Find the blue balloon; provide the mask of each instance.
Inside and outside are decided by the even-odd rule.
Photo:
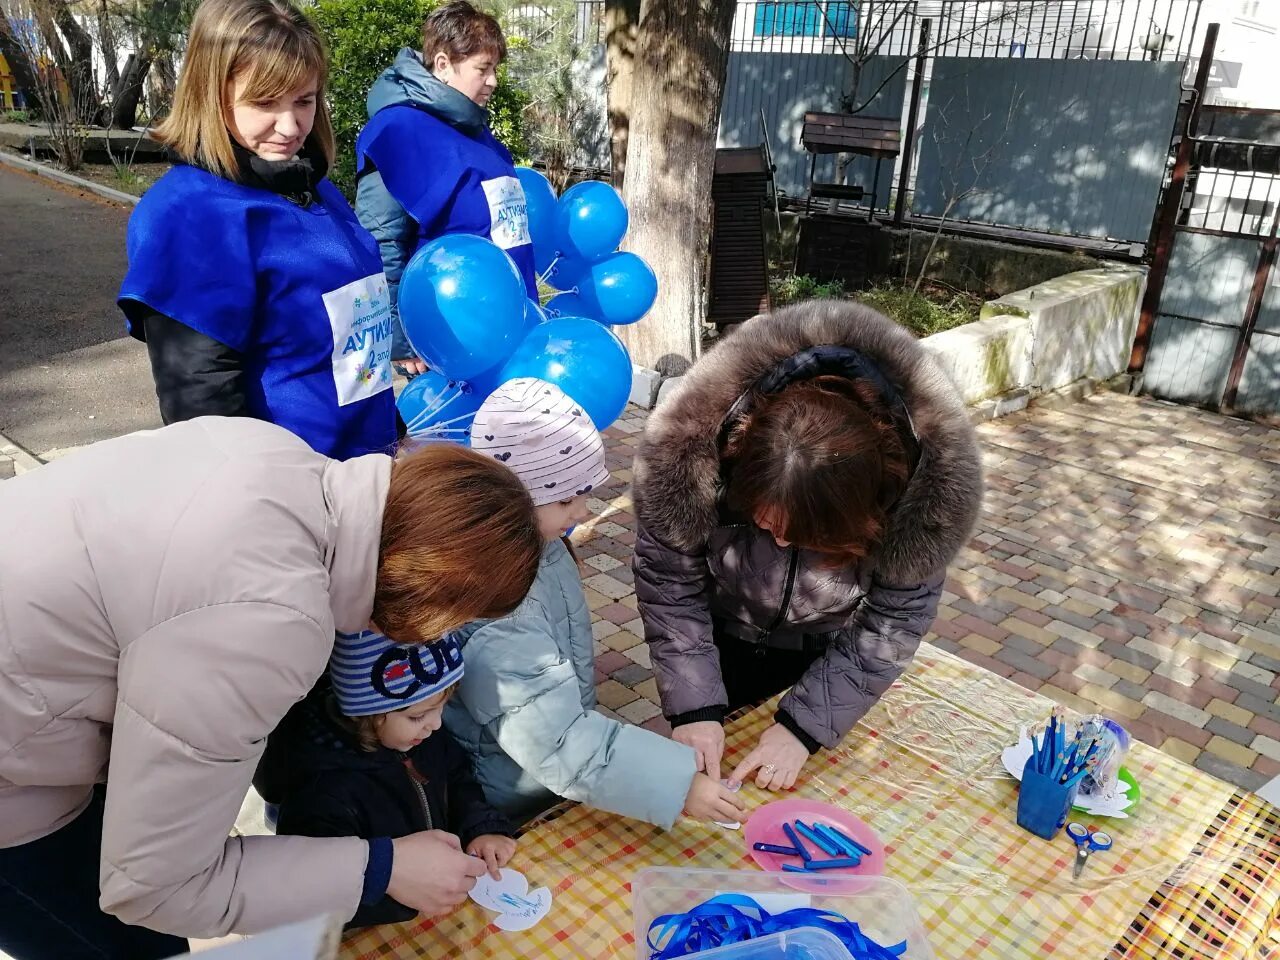
[[[579,317],[588,316],[590,311],[586,303],[577,294],[569,293],[561,293],[551,299],[545,306],[545,314],[550,318],[566,316],[575,316]]]
[[[637,255],[620,251],[592,265],[577,283],[578,294],[588,307],[589,315],[608,325],[621,325],[637,322],[650,310],[656,299],[658,288],[657,278],[647,263]]]
[[[516,174],[521,184],[525,197],[529,231],[534,248],[535,263],[538,274],[543,274],[555,258],[557,244],[555,235],[558,207],[554,191],[546,177],[529,167],[516,167]]]
[[[524,314],[524,332],[527,333],[529,329],[538,324],[544,322],[548,319],[548,314],[539,303],[531,299],[526,299]]]
[[[559,200],[556,221],[555,242],[559,253],[594,262],[616,250],[628,227],[628,212],[618,192],[609,184],[602,181],[585,181],[568,189]]]
[[[525,328],[526,287],[508,254],[487,239],[467,234],[451,234],[430,241],[415,254],[403,272],[399,290],[399,311],[404,330],[416,353],[432,367],[451,379],[463,379],[502,363],[518,343]]]
[[[473,375],[464,380],[466,388],[478,395],[481,403],[499,387],[505,380],[503,373],[503,363],[490,369]]]
[[[418,440],[447,440],[465,445],[469,445],[469,432],[476,412],[487,395],[478,393],[461,382],[450,380],[438,371],[431,369],[410,380],[397,399],[397,408],[408,429],[408,435]]]
[[[612,331],[593,320],[583,317],[563,317],[552,319],[530,331],[502,368],[502,382],[518,377],[534,377],[557,385],[584,410],[598,430],[604,430],[620,416],[630,396],[632,377],[631,362],[625,347]]]
[[[548,273],[544,270],[546,282],[552,287],[561,291],[573,291],[581,278],[585,276],[591,266],[587,261],[571,256],[562,256],[555,260]]]

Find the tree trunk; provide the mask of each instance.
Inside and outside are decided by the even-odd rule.
[[[707,264],[712,217],[711,192],[719,115],[725,77],[734,0],[644,0],[637,40],[625,195],[631,223],[625,246],[651,263],[660,283],[654,311],[640,323],[619,328],[635,362],[666,375],[680,375],[699,355],[705,306]]]
[[[130,54],[128,58],[113,99],[110,127],[129,130],[135,125],[138,105],[144,92],[146,78],[151,66],[152,58],[149,52]]]
[[[99,42],[103,61],[106,90],[112,93],[116,90],[119,84],[118,49],[115,38],[115,34],[107,4],[107,0],[99,0],[99,4],[97,16],[99,36]]]
[[[0,7],[0,53],[7,62],[14,77],[16,89],[21,95],[29,110],[40,107],[40,90],[34,70],[27,51],[12,31],[4,9]]]
[[[97,90],[93,64],[94,45],[91,35],[82,28],[72,13],[66,0],[56,0],[52,5],[54,22],[68,44],[69,62],[63,66],[76,118],[85,124],[98,125],[102,119],[102,102]]]
[[[166,114],[171,109],[176,91],[177,75],[173,53],[167,52],[156,58],[154,68],[152,99],[148,106],[149,121],[154,122],[155,118]]]
[[[623,189],[628,145],[636,34],[640,17],[640,0],[606,0],[605,12],[607,112],[610,132],[611,177],[614,187]]]

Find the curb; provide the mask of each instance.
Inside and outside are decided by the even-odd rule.
[[[36,163],[0,150],[0,163],[68,185],[88,191],[108,200],[130,206],[135,206],[140,198],[96,183],[41,163]]]
[[[12,460],[15,465],[15,475],[19,475],[41,467],[44,462],[13,442],[4,435],[0,433],[0,457],[5,457]]]

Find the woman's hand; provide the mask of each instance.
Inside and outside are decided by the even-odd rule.
[[[754,771],[758,771],[755,779],[756,785],[764,789],[775,790],[791,789],[810,752],[803,743],[784,727],[775,723],[764,731],[756,748],[738,765],[729,778],[731,782],[741,783]]]
[[[685,803],[684,812],[689,816],[698,820],[727,822],[740,821],[745,813],[745,806],[739,797],[718,780],[712,778],[704,773],[695,773]]]
[[[500,870],[512,859],[518,843],[512,838],[501,835],[481,835],[472,840],[465,850],[470,855],[483,860],[487,866],[489,875],[495,880],[501,880]]]
[[[426,363],[417,357],[397,359],[392,361],[393,365],[397,365],[402,368],[406,376],[420,375],[426,372],[428,368]]]
[[[696,754],[697,770],[708,775],[718,783],[720,779],[720,768],[723,755],[725,738],[723,724],[713,721],[700,721],[675,727],[671,738],[693,748]]]
[[[393,840],[393,865],[387,892],[394,900],[429,917],[446,914],[465,900],[477,878],[486,872],[486,862],[462,852],[460,841],[455,835],[436,830],[420,832]]]

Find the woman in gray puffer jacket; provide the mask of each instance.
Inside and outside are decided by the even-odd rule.
[[[878,312],[849,302],[814,301],[753,318],[696,363],[670,398],[651,416],[635,464],[635,497],[639,528],[634,561],[637,595],[664,711],[678,740],[696,748],[700,768],[716,776],[723,753],[725,713],[791,688],[757,746],[730,775],[739,781],[754,772],[760,787],[790,789],[810,753],[837,745],[907,666],[936,614],[947,565],[971,535],[982,496],[980,460],[972,428],[954,388],[912,336]]]

